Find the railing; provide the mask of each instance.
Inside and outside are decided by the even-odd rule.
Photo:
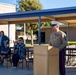
[[[75,59],[76,59],[75,57],[76,57],[76,48],[65,48],[66,52],[65,58],[66,58],[66,65],[68,65],[69,66],[72,65],[73,66],[76,65],[76,62]],[[29,50],[34,47],[26,47],[26,52],[27,52],[27,59],[29,59],[30,56],[30,53],[33,53],[33,50]],[[11,49],[13,49],[13,47]],[[75,62],[75,63],[74,62]],[[74,63],[74,64],[73,64]]]
[[[26,65],[29,71],[29,64],[31,62],[33,64],[33,58],[32,57],[33,56],[33,47],[26,47],[26,58],[25,59],[26,59]],[[14,47],[10,47],[11,48],[11,58],[14,52]],[[22,66],[22,69],[23,69],[23,66]],[[11,60],[13,60],[11,59]],[[23,64],[22,64],[23,65]]]
[[[70,66],[71,64],[72,66],[76,65],[74,62],[75,62],[76,52],[76,48],[67,48],[65,49],[66,51],[66,65]]]
[[[28,60],[30,56],[30,52],[32,55],[33,51],[33,47],[26,47],[26,53]],[[11,53],[12,55],[14,51],[14,47],[10,47],[11,49]]]

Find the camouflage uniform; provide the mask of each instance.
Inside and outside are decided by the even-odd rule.
[[[65,75],[65,48],[67,44],[66,37],[66,35],[63,31],[59,30],[60,31],[51,33],[50,38],[49,44],[52,46],[57,47],[55,48],[59,48],[59,65],[60,75]]]

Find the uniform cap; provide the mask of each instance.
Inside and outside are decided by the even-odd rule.
[[[55,21],[51,21],[51,26],[55,26],[59,25],[59,22]]]

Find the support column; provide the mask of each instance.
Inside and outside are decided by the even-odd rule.
[[[26,24],[24,22],[24,44],[26,44]]]
[[[41,24],[41,16],[39,16],[38,23],[38,44],[41,44],[41,32],[40,28]]]
[[[70,27],[68,23],[68,25],[67,36],[67,43],[69,41],[70,33]],[[69,49],[69,45],[68,43],[68,47]]]
[[[10,24],[8,24],[8,36],[10,40]],[[9,45],[10,47],[10,42]]]

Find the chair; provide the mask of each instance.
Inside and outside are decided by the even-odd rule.
[[[8,58],[5,58],[5,59],[7,62],[7,69],[8,67],[8,63],[9,61],[12,67],[12,54],[13,54],[11,50],[8,52]],[[26,61],[26,48],[25,50],[25,58],[23,59],[19,59],[19,61],[18,66],[21,62],[22,66],[22,70],[23,68],[24,61]],[[12,49],[11,47],[10,49]]]
[[[27,53],[26,64],[28,71],[30,67],[30,63],[34,64],[33,63],[33,52],[28,49],[30,48],[27,48]],[[30,55],[28,54],[31,53]]]
[[[29,48],[26,48],[25,52],[25,56],[27,56],[23,59],[19,59],[19,63],[18,66],[21,62],[22,66],[22,70],[24,65],[24,60],[26,62],[26,66],[29,71],[30,65],[31,62],[33,65],[33,59],[32,55],[33,57],[33,52],[31,52],[31,55],[29,59],[29,51],[30,53]]]
[[[30,63],[34,64],[33,63],[33,58],[28,58],[30,59],[26,60],[26,64],[28,71],[30,67]]]
[[[12,62],[11,55],[11,48],[8,53],[8,57],[7,58],[3,58],[6,60],[7,64],[7,69],[8,67],[8,62],[10,62],[12,67]]]
[[[21,62],[22,64],[22,70],[23,68],[24,61],[26,61],[26,48],[25,50],[25,58],[23,59],[19,59],[19,63],[18,66]]]
[[[19,59],[19,61],[18,66],[21,62],[22,64],[22,68],[23,70],[23,66],[25,59]]]

